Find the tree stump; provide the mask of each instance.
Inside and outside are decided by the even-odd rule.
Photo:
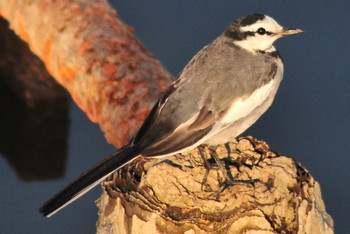
[[[99,209],[99,220],[97,224],[97,233],[103,234],[108,233],[231,233],[333,233],[333,220],[326,212],[319,185],[305,168],[291,158],[273,152],[265,142],[250,137],[246,137],[219,147],[215,150],[236,180],[259,180],[252,183],[239,183],[226,187],[221,193],[215,194],[221,187],[225,180],[220,170],[215,167],[210,170],[205,185],[201,184],[207,171],[204,166],[198,149],[160,159],[136,162],[123,168],[105,182],[103,195],[97,202]]]

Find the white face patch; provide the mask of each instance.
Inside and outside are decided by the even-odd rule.
[[[283,27],[277,23],[274,19],[268,16],[265,16],[264,20],[260,20],[251,25],[246,26],[239,28],[243,32],[255,32],[255,34],[251,36],[247,36],[247,38],[243,40],[239,41],[235,41],[235,44],[251,52],[256,53],[256,51],[262,51],[271,52],[276,49],[272,46],[273,42],[282,36],[278,34],[283,30]],[[257,32],[259,28],[264,28],[266,32],[271,32],[261,35],[257,33]]]

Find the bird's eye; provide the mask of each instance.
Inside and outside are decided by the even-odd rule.
[[[262,28],[258,28],[257,33],[261,35],[263,35],[267,32],[266,31],[265,29],[261,27]]]

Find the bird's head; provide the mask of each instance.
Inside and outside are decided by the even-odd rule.
[[[224,35],[233,39],[234,43],[238,46],[247,50],[254,53],[259,52],[269,52],[276,51],[272,44],[279,38],[290,35],[298,34],[304,32],[299,29],[289,29],[285,28],[280,25],[272,18],[266,15],[260,14],[252,14],[247,16],[240,18],[229,25],[225,31]]]

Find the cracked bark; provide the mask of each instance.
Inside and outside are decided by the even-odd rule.
[[[240,180],[247,180],[258,179],[254,186],[242,183],[228,187],[216,197],[209,196],[219,189],[223,179],[221,172],[215,168],[210,170],[207,182],[202,190],[201,183],[206,171],[197,149],[170,157],[146,162],[140,161],[126,167],[104,183],[105,190],[102,197],[97,203],[99,210],[98,233],[247,233],[313,233],[333,233],[333,222],[331,217],[327,214],[321,196],[320,186],[303,166],[292,159],[271,151],[265,142],[257,140],[252,137],[246,137],[229,143],[229,154],[226,146],[220,146],[216,150],[221,159],[225,162],[233,176]]]
[[[227,161],[231,174],[242,180],[259,179],[254,185],[240,184],[228,187],[216,198],[208,196],[218,190],[223,179],[219,171],[215,168],[210,171],[207,182],[202,190],[201,183],[206,171],[196,149],[181,155],[146,162],[141,161],[124,168],[104,184],[105,189],[98,203],[99,209],[98,233],[250,233],[258,231],[262,233],[333,233],[333,223],[331,217],[327,214],[321,197],[320,186],[304,168],[292,159],[272,152],[265,143],[251,138],[243,138],[230,143],[231,154],[227,153],[225,146],[217,148],[218,155]],[[8,20],[12,29],[27,43],[32,51],[42,59],[51,75],[66,88],[81,108],[85,111],[92,121],[99,123],[109,142],[119,147],[137,130],[155,101],[173,79],[132,34],[133,29],[119,20],[116,12],[105,1],[95,0],[63,0],[59,1],[45,0],[24,0],[20,1],[2,0],[0,4],[0,15]]]

